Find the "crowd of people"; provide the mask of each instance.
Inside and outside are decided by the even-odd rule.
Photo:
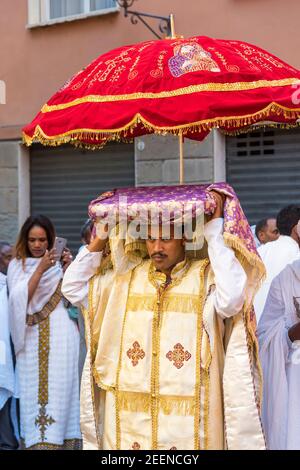
[[[242,323],[242,312],[247,286],[247,275],[234,251],[223,242],[223,196],[215,192],[216,210],[205,224],[204,235],[208,248],[208,259],[191,261],[186,258],[184,238],[165,240],[160,230],[154,234],[151,227],[140,259],[127,256],[126,264],[116,261],[119,272],[109,269],[101,270],[110,233],[106,227],[91,238],[92,223],[89,219],[82,228],[81,237],[82,245],[75,260],[67,247],[58,260],[54,247],[56,234],[52,222],[43,215],[29,217],[21,228],[15,247],[7,242],[0,242],[0,450],[33,449],[51,450],[92,448],[133,450],[144,449],[244,448],[249,449],[300,449],[300,403],[297,398],[300,387],[298,368],[300,359],[300,206],[291,205],[281,210],[276,217],[270,217],[258,222],[255,229],[258,252],[266,268],[266,277],[254,298],[260,361],[263,373],[262,427],[253,391],[251,372],[242,357],[247,356],[247,345],[237,340]],[[117,254],[116,260],[125,257],[124,245],[110,243],[110,251]],[[239,366],[233,352],[239,347]],[[237,398],[236,384],[243,393]],[[89,366],[92,362],[93,384]]]

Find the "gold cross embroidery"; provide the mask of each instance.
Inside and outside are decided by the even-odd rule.
[[[40,408],[39,414],[35,421],[36,426],[39,428],[41,435],[41,439],[43,443],[45,440],[45,433],[48,427],[52,425],[55,421],[52,417],[46,414],[46,406],[42,405]]]

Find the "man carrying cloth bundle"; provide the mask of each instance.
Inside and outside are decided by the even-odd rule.
[[[200,191],[206,213],[210,214],[204,228],[204,236],[207,243],[206,256],[195,252],[187,253],[185,237],[174,238],[174,225],[169,239],[164,237],[162,224],[154,229],[149,223],[146,240],[121,239],[119,230],[99,229],[91,244],[82,250],[65,274],[62,290],[71,303],[84,308],[88,343],[88,353],[82,380],[81,405],[81,424],[85,449],[157,450],[228,449],[265,449],[265,444],[260,422],[260,376],[252,304],[252,298],[264,273],[264,268],[257,254],[250,228],[232,188],[224,183],[207,186],[169,188],[170,194],[175,191]],[[177,197],[171,195],[173,205]],[[111,249],[108,255],[107,240]]]

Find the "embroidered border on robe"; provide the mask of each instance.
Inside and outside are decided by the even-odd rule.
[[[46,440],[46,430],[56,421],[53,417],[47,414],[46,408],[48,403],[48,381],[50,345],[50,319],[48,316],[46,319],[38,324],[39,330],[39,380],[38,399],[38,403],[40,407],[38,415],[35,420],[35,425],[39,428],[41,441],[43,444]]]
[[[61,292],[62,280],[60,280],[57,286],[55,291],[48,302],[46,304],[40,311],[33,314],[27,314],[26,317],[26,324],[29,326],[33,326],[47,319],[51,313],[55,310],[58,305],[63,297]]]

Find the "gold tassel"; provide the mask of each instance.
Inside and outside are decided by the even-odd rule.
[[[237,135],[244,132],[249,132],[249,126],[259,120],[263,120],[269,117],[271,113],[282,116],[286,119],[295,119],[300,118],[300,109],[293,109],[284,107],[276,103],[270,103],[267,107],[251,115],[241,116],[231,116],[219,118],[214,118],[180,125],[172,127],[160,127],[147,121],[138,113],[134,116],[132,120],[123,127],[116,129],[78,129],[54,136],[47,136],[42,130],[40,126],[36,127],[33,138],[23,133],[23,141],[28,147],[37,141],[46,146],[58,146],[64,144],[71,143],[79,147],[95,150],[101,148],[109,142],[114,140],[119,141],[124,141],[133,140],[128,138],[128,133],[133,134],[135,128],[139,123],[147,132],[162,135],[169,133],[176,135],[182,133],[184,137],[188,133],[208,131],[214,128],[224,128],[223,132],[232,135]],[[257,128],[275,127],[288,128],[292,128],[299,127],[300,123],[274,123],[266,125],[257,123]],[[92,140],[100,143],[92,144],[82,142],[84,140]],[[232,132],[231,127],[237,128]]]
[[[159,403],[160,408],[163,414],[168,415],[172,414],[182,416],[193,416],[195,411],[195,401],[194,397],[176,396],[160,396]],[[130,392],[118,391],[118,398],[120,410],[132,412],[141,412],[149,414],[151,409],[151,395],[146,393]]]
[[[160,398],[160,408],[165,415],[170,415],[172,414],[182,416],[193,416],[195,412],[195,401],[194,397],[186,397],[180,396],[182,397],[170,396],[164,396]]]
[[[141,412],[149,414],[151,406],[151,398],[150,394],[133,392],[129,392],[119,391],[118,394],[118,398],[120,410],[134,412]]]

